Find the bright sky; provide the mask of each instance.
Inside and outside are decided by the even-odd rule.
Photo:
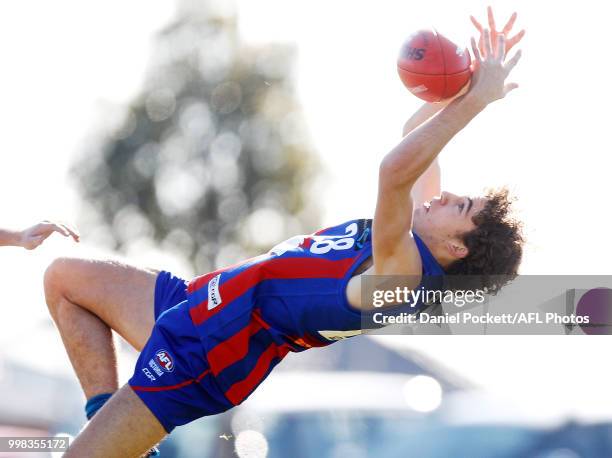
[[[519,14],[517,26],[529,30],[521,45],[525,55],[513,75],[521,88],[489,108],[450,144],[441,156],[444,188],[460,193],[478,193],[484,186],[508,184],[519,197],[529,239],[523,273],[609,273],[607,240],[611,221],[604,187],[610,172],[608,121],[610,61],[607,57],[609,6],[604,2],[540,2],[512,1]],[[153,34],[174,14],[170,2],[120,1],[92,2],[31,0],[0,5],[0,52],[3,64],[0,148],[3,158],[0,177],[3,213],[0,226],[24,226],[42,218],[77,219],[74,192],[65,176],[72,157],[100,118],[101,108],[125,104],[139,87],[151,49]],[[385,153],[399,140],[403,122],[420,103],[403,88],[395,72],[395,58],[403,37],[413,31],[430,25],[464,45],[472,32],[468,14],[484,15],[486,4],[475,0],[411,2],[380,0],[376,2],[271,0],[238,0],[240,24],[245,41],[294,44],[299,55],[295,75],[312,138],[328,170],[319,190],[326,224],[372,214],[376,195],[377,165]],[[422,338],[409,341],[479,383],[497,392],[516,393],[532,402],[542,399],[552,409],[556,395],[570,396],[567,409],[587,408],[589,416],[608,403],[612,369],[598,364],[609,341],[601,338]],[[0,326],[0,339],[4,354],[44,367],[70,373],[57,333],[49,327],[41,289],[42,271],[51,258],[74,248],[64,241],[53,240],[33,254],[14,249],[3,249],[0,270],[4,314]],[[185,271],[175,259],[152,252],[147,261]],[[492,1],[501,24],[511,13],[508,2]],[[81,247],[82,254],[94,247]]]

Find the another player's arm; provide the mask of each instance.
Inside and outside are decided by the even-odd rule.
[[[414,275],[416,283],[421,273],[421,260],[411,231],[414,205],[411,192],[420,176],[428,169],[445,145],[490,103],[503,97],[518,85],[504,83],[506,78],[521,56],[519,52],[504,65],[505,53],[505,37],[500,36],[497,45],[497,52],[493,55],[490,34],[486,31],[487,54],[483,59],[473,39],[472,48],[475,55],[476,65],[470,89],[466,95],[454,100],[439,113],[406,136],[382,161],[379,171],[379,189],[373,225],[373,250],[374,270],[376,275]]]
[[[435,197],[441,195],[441,170],[437,156],[431,164],[419,178],[413,187],[411,193],[415,208],[417,208],[423,204],[430,201]]]
[[[417,207],[437,196],[441,194],[441,172],[439,163],[436,156],[431,164],[417,180],[412,188],[411,193],[414,202],[414,206]],[[450,101],[443,103],[426,103],[419,108],[406,122],[403,129],[403,137],[405,137],[440,111],[451,102]]]
[[[47,239],[52,233],[56,232],[66,237],[71,237],[78,243],[80,236],[75,230],[64,224],[44,221],[31,227],[21,230],[0,229],[0,246],[9,246],[22,247],[29,250],[35,249]]]
[[[21,231],[12,230],[8,229],[0,229],[0,246],[20,246],[21,236]]]

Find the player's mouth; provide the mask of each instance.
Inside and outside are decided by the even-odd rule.
[[[430,209],[431,205],[431,203],[427,202],[423,204],[423,206],[425,210],[426,213],[428,213]]]

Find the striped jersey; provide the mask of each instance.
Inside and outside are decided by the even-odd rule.
[[[357,268],[372,255],[371,233],[372,219],[359,219],[324,229],[313,234],[296,236],[277,245],[267,253],[193,279],[188,285],[187,292],[189,312],[204,347],[211,371],[230,402],[236,405],[246,399],[288,352],[296,352],[327,345],[335,341],[361,333],[361,313],[349,305],[345,291],[348,282]],[[421,256],[424,275],[440,276],[445,273],[420,238],[413,234]]]

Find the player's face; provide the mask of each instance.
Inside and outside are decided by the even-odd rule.
[[[459,240],[461,235],[472,230],[476,227],[472,219],[477,213],[483,209],[486,203],[486,199],[482,197],[459,196],[448,192],[442,192],[440,196],[433,199],[428,203],[426,203],[414,210],[413,225],[416,232],[435,242],[444,242],[450,240]]]

